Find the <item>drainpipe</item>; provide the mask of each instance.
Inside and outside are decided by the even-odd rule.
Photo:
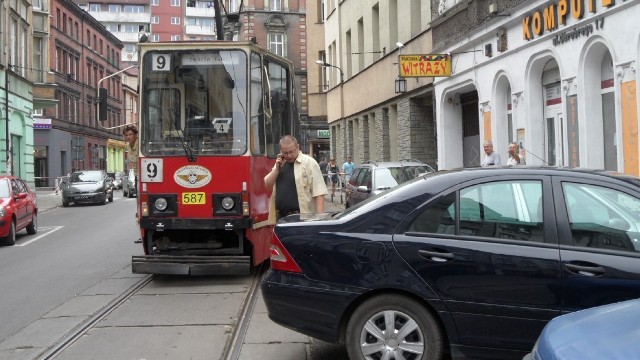
[[[9,88],[8,90],[9,83],[8,79],[9,73],[9,69],[11,68],[11,64],[7,64],[7,68],[5,68],[5,125],[6,147],[6,164],[7,168],[6,170],[9,175],[12,175],[12,170],[11,147],[11,140],[9,132]]]

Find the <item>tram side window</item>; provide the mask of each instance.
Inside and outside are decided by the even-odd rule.
[[[265,131],[264,127],[265,123],[264,104],[264,90],[262,82],[263,76],[263,68],[260,55],[256,53],[251,53],[251,60],[250,94],[251,98],[250,104],[251,108],[251,121],[250,125],[251,129],[250,134],[250,147],[252,154],[256,155],[265,154]]]
[[[275,157],[279,152],[279,142],[283,135],[293,135],[290,120],[290,105],[288,99],[290,94],[289,83],[288,79],[289,75],[287,67],[274,62],[270,62],[267,67],[269,76],[270,92],[271,117],[266,117],[267,152],[270,157]]]

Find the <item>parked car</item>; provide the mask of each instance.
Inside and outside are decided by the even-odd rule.
[[[26,232],[31,235],[37,233],[38,227],[37,219],[38,213],[37,198],[35,193],[31,190],[26,182],[21,179],[14,176],[4,175],[0,175],[0,244],[11,246],[15,244],[17,232],[26,229]]]
[[[63,184],[62,191],[62,203],[64,207],[68,207],[70,203],[78,204],[83,203],[94,203],[105,204],[113,201],[113,193],[111,179],[104,170],[84,170],[71,173],[67,181]]]
[[[586,308],[640,297],[640,178],[600,171],[544,167],[499,167],[441,171],[419,177],[339,213],[289,216],[281,219],[274,228],[271,252],[271,269],[264,277],[261,287],[270,318],[279,324],[325,341],[345,343],[351,359],[386,358],[393,352],[415,359],[439,359],[444,356],[492,359],[521,359],[530,350],[545,324],[558,315]]]
[[[640,298],[592,308],[560,316],[551,320],[544,328],[532,352],[526,356],[523,360],[571,360],[594,359],[621,360],[640,359],[640,342],[638,342],[638,332],[640,328]]]
[[[417,160],[410,159],[393,162],[377,162],[369,161],[357,166],[352,174],[351,178],[346,185],[346,199],[345,204],[346,208],[365,200],[406,181],[410,180],[423,173],[430,173],[435,171],[432,167]]]
[[[127,176],[123,176],[122,181],[123,186],[122,188],[123,192],[123,196],[127,196],[130,198],[137,196],[137,191],[135,171],[131,169],[127,172]]]

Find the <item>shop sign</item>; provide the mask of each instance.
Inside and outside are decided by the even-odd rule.
[[[400,77],[447,77],[451,75],[451,56],[448,54],[418,54],[414,55],[399,55]]]
[[[317,130],[317,138],[320,139],[329,139],[330,137],[330,130]]]
[[[546,32],[556,31],[560,26],[567,26],[567,21],[570,16],[577,20],[583,19],[587,10],[590,13],[596,13],[596,2],[599,1],[603,8],[609,8],[615,5],[615,0],[560,0],[551,3],[541,10],[536,11],[531,15],[525,16],[522,20],[523,39],[528,40],[532,40],[536,37],[542,36]],[[593,26],[586,26],[566,35],[570,38],[574,38],[581,35],[588,36],[593,30]],[[597,30],[603,26],[604,19],[596,19],[596,26]],[[554,41],[554,45],[557,45]]]
[[[52,127],[52,123],[50,118],[40,118],[34,117],[33,120],[33,129],[51,129]]]

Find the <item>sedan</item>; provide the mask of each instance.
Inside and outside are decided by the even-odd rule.
[[[73,172],[62,188],[62,203],[64,207],[68,207],[70,203],[78,204],[83,203],[92,203],[105,204],[113,201],[113,194],[111,180],[103,170],[85,170]]]
[[[280,220],[274,228],[271,251],[271,269],[263,279],[261,287],[270,318],[281,325],[328,342],[344,343],[351,359],[440,359],[445,357],[483,359],[520,359],[531,350],[536,339],[548,321],[559,315],[591,307],[640,297],[640,178],[598,171],[545,167],[499,167],[443,171],[419,177],[339,213],[291,215]]]
[[[527,355],[523,360],[570,360],[593,359],[622,360],[636,359],[640,358],[640,342],[638,342],[638,332],[640,328],[640,298],[601,306],[564,315],[551,320],[545,327],[536,344],[532,353]]]
[[[30,189],[26,182],[19,178],[12,176],[0,176],[0,244],[11,246],[15,244],[16,238],[16,232],[26,228],[27,233],[31,235],[36,233],[38,229],[37,220],[38,210],[36,194]]]

